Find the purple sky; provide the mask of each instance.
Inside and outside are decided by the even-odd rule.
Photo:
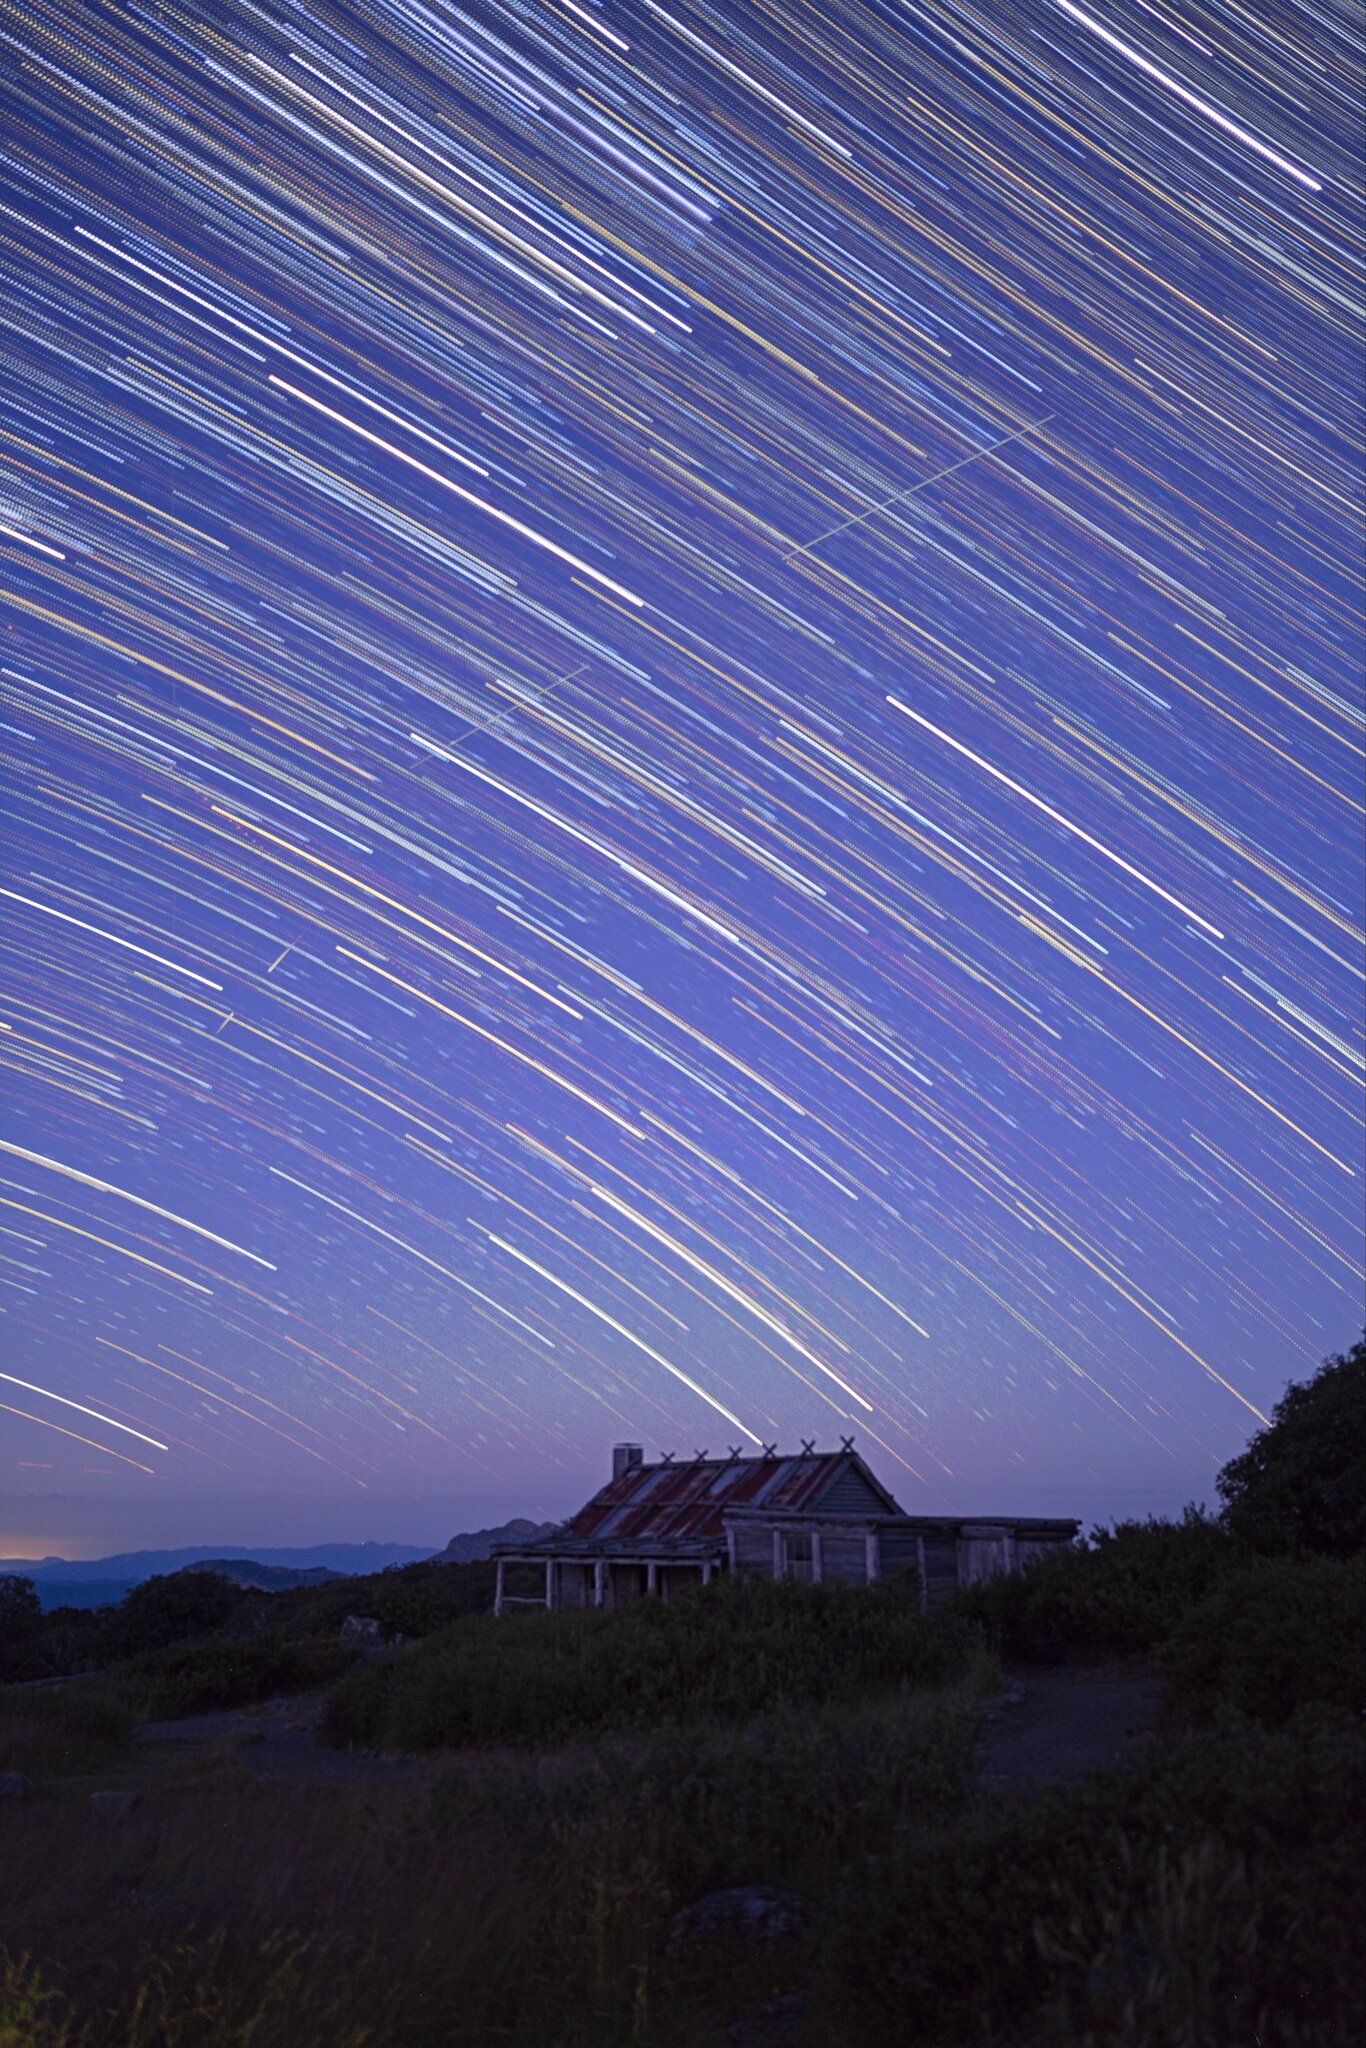
[[[849,1435],[908,1510],[1171,1513],[1210,1484],[1283,1391],[1362,1327],[1361,200],[1352,19],[1282,3],[1247,18],[1043,0],[996,8],[706,4],[223,6],[186,14],[77,3],[10,24],[0,459],[0,1551],[445,1536],[513,1513],[564,1513],[600,1483],[617,1438],[684,1453]]]

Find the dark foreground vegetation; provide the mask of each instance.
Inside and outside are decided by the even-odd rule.
[[[1366,1689],[1366,1346],[1289,1394],[1274,1422],[1221,1477],[1222,1516],[1122,1526],[922,1616],[913,1583],[865,1589],[731,1583],[611,1614],[489,1617],[490,1569],[424,1566],[280,1594],[247,1594],[201,1573],[150,1582],[103,1617],[35,1617],[20,1586],[0,1586],[0,1650],[10,1677],[76,1672],[64,1685],[0,1689],[0,1768],[24,1771],[32,1790],[0,1807],[0,2048],[708,2048],[732,2041],[855,2048],[1331,2048],[1362,2038],[1366,2006]],[[985,1790],[978,1769],[980,1718],[1001,1660],[1014,1670],[1095,1663],[1161,1671],[1169,1689],[1164,1729],[1119,1768],[1025,1793]],[[324,1687],[335,1782],[257,1775],[238,1734],[192,1745],[132,1738],[136,1721]],[[804,1932],[773,1944],[669,1940],[678,1910],[721,1887],[760,1884],[805,1901]],[[338,1642],[347,1612],[376,1615],[405,1645],[365,1658]],[[91,1814],[92,1789],[137,1790],[137,1808],[117,1820]],[[407,1751],[409,1768],[381,1779],[363,1751]]]

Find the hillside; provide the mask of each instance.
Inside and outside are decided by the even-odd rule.
[[[268,1565],[252,1560],[220,1559],[205,1560],[194,1566],[193,1570],[215,1572],[242,1589],[273,1592],[325,1584],[349,1575],[323,1566],[301,1568],[281,1565]]]

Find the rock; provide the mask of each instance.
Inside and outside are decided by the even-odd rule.
[[[22,1772],[15,1770],[0,1771],[0,1798],[23,1798],[30,1790],[29,1782]]]
[[[340,1639],[343,1646],[373,1649],[382,1647],[382,1624],[378,1618],[347,1615],[340,1631]]]
[[[124,1790],[102,1790],[90,1794],[90,1805],[92,1813],[106,1818],[117,1819],[129,1819],[140,1805],[140,1796],[137,1792]]]
[[[664,1942],[666,1955],[673,1961],[696,1960],[716,1941],[767,1943],[798,1938],[804,1930],[807,1916],[804,1902],[790,1891],[763,1886],[742,1886],[722,1889],[708,1894],[673,1916]]]

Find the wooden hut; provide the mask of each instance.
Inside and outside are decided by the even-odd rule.
[[[665,1599],[684,1585],[706,1584],[723,1570],[780,1578],[868,1583],[913,1565],[924,1605],[958,1585],[1016,1566],[1043,1548],[1075,1539],[1076,1520],[907,1516],[846,1439],[839,1452],[821,1453],[806,1444],[798,1455],[779,1456],[773,1446],[752,1457],[735,1450],[722,1460],[700,1453],[689,1463],[668,1456],[648,1466],[638,1445],[615,1446],[611,1480],[554,1534],[523,1544],[498,1546],[495,1614],[511,1604],[534,1604],[553,1609],[610,1606],[644,1594]],[[543,1574],[536,1595],[513,1595],[506,1591],[506,1566],[537,1565]]]

